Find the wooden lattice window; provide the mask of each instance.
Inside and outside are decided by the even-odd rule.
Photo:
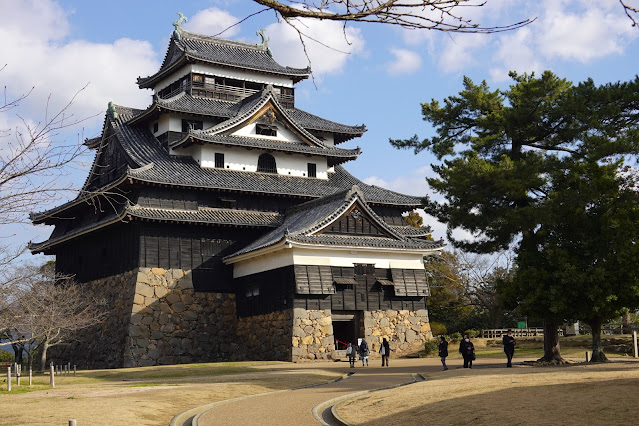
[[[224,168],[224,154],[222,153],[215,153],[215,167],[218,168]]]
[[[259,156],[258,161],[257,171],[267,173],[277,173],[277,170],[275,158],[271,155],[266,153]]]
[[[317,168],[315,163],[307,163],[308,169],[308,177],[316,178],[316,172]]]

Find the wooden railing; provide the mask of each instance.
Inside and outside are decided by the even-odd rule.
[[[544,335],[543,328],[526,328],[524,329],[511,329],[514,337],[525,337],[542,336]],[[481,335],[482,338],[500,338],[507,334],[509,329],[488,329],[486,330],[482,330]],[[563,331],[560,327],[558,330],[560,336],[565,335]]]
[[[201,90],[206,91],[206,97],[210,97],[237,102],[258,92],[260,90],[215,83],[215,84],[200,82],[193,82],[185,86],[182,86],[168,93],[163,93],[161,98],[168,99],[180,93],[185,91],[196,96],[202,96],[199,91]],[[283,94],[276,88],[277,99],[287,108],[292,108],[294,105],[294,94]]]

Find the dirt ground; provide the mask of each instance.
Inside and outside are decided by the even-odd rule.
[[[27,381],[23,378],[21,388],[16,388],[14,381],[12,393],[0,392],[0,425],[58,425],[67,424],[69,419],[76,419],[78,425],[118,425],[125,424],[148,425],[167,425],[176,414],[189,408],[221,400],[324,382],[337,377],[338,373],[315,368],[309,369],[284,363],[235,363],[231,365],[223,363],[133,369],[81,371],[77,377],[57,376],[55,389],[48,387],[48,377],[39,376],[34,379],[33,391],[28,391]],[[6,384],[0,382],[0,389],[6,389]]]
[[[480,365],[471,370],[456,368],[427,375],[427,381],[400,388],[377,392],[340,404],[336,410],[342,418],[352,424],[370,424],[401,425],[434,423],[439,425],[462,424],[492,425],[497,424],[522,425],[621,425],[636,424],[639,417],[639,362],[616,360],[612,363],[597,365],[578,364],[556,367],[540,367],[518,366],[511,369],[501,368],[484,368]],[[501,358],[494,361],[503,363]]]

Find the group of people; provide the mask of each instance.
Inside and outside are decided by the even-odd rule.
[[[369,366],[369,361],[370,349],[365,339],[358,339],[358,342],[349,343],[346,352],[351,369],[355,367],[355,363],[357,356],[359,356],[363,366]],[[390,345],[386,338],[383,338],[379,351],[382,361],[382,366],[388,366],[388,362],[390,353]]]
[[[464,335],[459,346],[459,352],[463,358],[463,368],[472,368],[472,362],[476,359],[475,348],[468,335]],[[504,334],[502,341],[507,359],[507,367],[512,367],[512,360],[514,353],[516,342],[513,336],[513,332],[510,328],[505,336]],[[439,346],[439,354],[443,367],[444,371],[448,370],[446,363],[446,357],[448,357],[448,343],[443,335],[441,336]]]

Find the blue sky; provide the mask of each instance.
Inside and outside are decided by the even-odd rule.
[[[461,88],[464,74],[476,81],[486,80],[493,88],[509,85],[508,70],[539,73],[547,68],[576,83],[591,76],[598,84],[634,78],[639,68],[639,29],[633,27],[616,0],[488,0],[485,7],[468,9],[466,16],[483,25],[501,25],[536,17],[534,23],[515,31],[489,35],[444,33],[432,31],[410,31],[377,24],[348,25],[346,43],[341,25],[327,22],[304,22],[305,32],[347,54],[324,48],[312,41],[306,41],[316,82],[305,81],[297,85],[296,103],[299,108],[332,120],[348,124],[366,124],[368,131],[363,137],[343,145],[348,148],[360,146],[364,152],[357,161],[345,164],[348,170],[364,181],[409,194],[422,195],[430,193],[423,177],[430,173],[431,155],[396,150],[389,145],[388,139],[430,135],[433,129],[421,119],[420,103],[456,94]],[[6,85],[9,96],[26,92],[35,85],[34,91],[18,110],[0,115],[0,128],[15,128],[19,123],[16,112],[34,124],[42,119],[47,97],[51,95],[51,108],[60,107],[78,90],[89,83],[73,105],[75,117],[99,116],[57,139],[99,135],[103,113],[108,102],[142,108],[150,104],[150,92],[137,89],[135,78],[155,73],[163,58],[178,10],[189,18],[186,30],[212,35],[263,7],[249,0],[140,1],[32,0],[1,0],[0,12],[5,18],[0,31],[0,57],[7,66],[0,74],[1,84]],[[275,58],[283,65],[302,67],[307,64],[296,34],[284,24],[277,22],[273,12],[264,12],[225,32],[222,37],[259,43],[256,31],[265,27]],[[15,242],[47,239],[50,228],[26,226],[3,230],[2,235],[15,234]],[[67,178],[81,186],[91,158],[86,158]],[[444,236],[444,227],[428,220],[435,228],[435,238]]]

